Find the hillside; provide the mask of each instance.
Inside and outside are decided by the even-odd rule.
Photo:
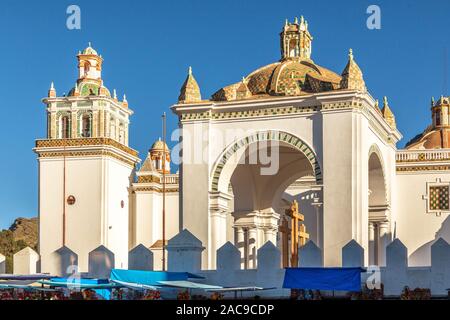
[[[35,250],[37,250],[38,234],[38,218],[17,218],[14,222],[9,229],[0,231],[0,251],[6,258],[6,272],[8,273],[12,272],[12,258],[15,253],[21,250],[27,246],[29,246]]]

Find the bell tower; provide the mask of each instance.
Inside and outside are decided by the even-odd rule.
[[[79,272],[88,272],[88,253],[102,244],[115,254],[115,268],[126,268],[128,264],[129,222],[129,189],[135,166],[139,161],[137,152],[128,146],[128,137],[129,117],[133,114],[125,97],[122,101],[118,101],[116,91],[111,95],[109,89],[104,86],[101,74],[103,58],[90,45],[77,55],[79,75],[74,86],[67,95],[58,96],[56,88],[52,81],[47,97],[42,100],[46,107],[47,119],[47,137],[36,141],[35,151],[38,156],[39,180],[39,249],[41,257],[41,271],[58,274],[55,252],[62,247],[67,247],[78,255]]]
[[[84,79],[88,79],[96,81],[100,84],[101,80],[102,63],[103,61],[102,57],[98,55],[96,50],[91,47],[90,41],[88,47],[81,52],[77,56],[78,60],[78,64],[79,76],[78,83]]]
[[[293,23],[286,21],[282,31],[280,34],[281,46],[281,52],[282,60],[290,59],[311,60],[312,42],[313,38],[308,30],[308,22],[301,16],[300,21],[296,17]]]

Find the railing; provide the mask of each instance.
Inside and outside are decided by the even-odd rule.
[[[396,162],[415,162],[438,161],[446,161],[450,160],[450,149],[442,149],[438,150],[403,150],[397,151],[396,156]]]
[[[176,174],[169,174],[171,175],[166,175],[165,180],[166,180],[166,184],[178,184],[179,182],[179,176]]]

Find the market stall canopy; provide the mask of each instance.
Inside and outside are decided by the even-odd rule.
[[[116,281],[116,280],[124,282],[150,286],[156,286],[160,285],[159,281],[185,281],[189,279],[203,279],[203,277],[191,273],[185,272],[176,272],[154,271],[128,270],[118,269],[112,269],[110,276],[110,281]]]
[[[49,274],[42,274],[22,275],[4,274],[0,274],[0,280],[20,280],[24,281],[29,280],[37,280],[50,279],[55,277]]]
[[[96,279],[74,278],[52,278],[49,280],[43,280],[39,281],[39,283],[53,287],[60,287],[82,289],[109,289],[121,287],[121,286],[115,283],[111,283],[106,279]]]
[[[129,289],[138,290],[142,291],[145,290],[157,290],[159,289],[155,286],[148,285],[136,283],[128,282],[117,280],[111,280],[111,282],[115,283]]]
[[[286,268],[283,286],[283,288],[300,289],[323,290],[350,291],[356,292],[361,291],[361,272],[365,270],[359,267],[337,268],[319,268],[310,267],[308,268]]]
[[[221,289],[224,287],[217,286],[198,283],[193,282],[189,281],[182,280],[180,281],[158,281],[158,283],[165,286],[178,288],[193,289],[212,290]]]

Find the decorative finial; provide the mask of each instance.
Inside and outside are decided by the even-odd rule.
[[[113,98],[117,100],[117,96],[116,89],[113,89]]]
[[[299,18],[295,17],[294,22],[296,24],[298,24],[298,19]]]
[[[245,77],[243,75],[242,80],[243,84],[245,81]]]
[[[379,101],[377,98],[375,102],[375,107],[379,107]]]
[[[288,19],[285,19],[285,27],[289,26],[288,25]]]
[[[388,100],[386,96],[384,96],[383,99],[383,106],[388,106]]]
[[[305,21],[303,15],[301,15],[300,20],[300,22],[302,25]]]
[[[435,100],[433,95],[431,98],[431,106],[433,107],[435,103]]]
[[[191,75],[192,75],[192,68],[190,65],[188,69],[188,74]]]
[[[353,51],[351,47],[349,50],[348,56],[350,60],[353,60]]]
[[[74,91],[75,92],[77,93],[78,91],[78,87],[77,82],[75,82]]]
[[[126,94],[124,94],[123,97],[123,102],[127,102]]]
[[[54,82],[52,81],[50,86],[50,90],[55,90],[54,86]]]
[[[88,43],[88,47],[91,47],[91,42],[89,41]]]

